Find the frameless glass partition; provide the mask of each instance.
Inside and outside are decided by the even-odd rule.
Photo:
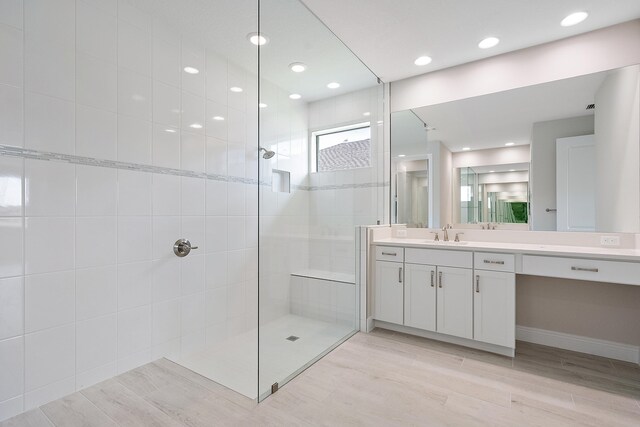
[[[259,398],[264,398],[355,332],[357,328],[359,300],[355,279],[355,226],[374,224],[380,218],[383,183],[382,114],[382,88],[373,74],[298,0],[261,0],[260,5],[260,71],[258,108],[259,116],[259,145],[252,147],[259,171],[259,296]]]
[[[154,336],[176,332],[180,335],[175,352],[170,341],[165,346],[170,359],[249,398],[256,399],[258,368],[258,305],[257,172],[258,49],[252,37],[258,32],[258,2],[254,0],[188,0],[180,3],[155,2],[154,30],[157,34],[153,52],[154,68],[166,79],[176,74],[183,99],[177,105],[181,118],[181,129],[166,135],[180,137],[181,147],[176,158],[191,175],[190,182],[182,181],[181,198],[170,203],[182,204],[182,218],[158,218],[159,231],[179,233],[200,248],[179,261],[173,254],[155,264],[154,276],[163,283],[173,281],[174,265],[178,266],[175,274],[182,277],[182,286],[176,290],[182,303],[176,319],[171,301],[164,302],[163,297],[169,290],[154,285],[154,294],[161,302],[154,306]],[[154,84],[154,114],[173,94],[160,83]],[[170,141],[164,139],[154,143],[154,154],[168,152]],[[197,208],[187,208],[197,201]]]

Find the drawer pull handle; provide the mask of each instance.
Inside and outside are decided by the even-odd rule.
[[[430,283],[431,287],[434,287],[434,281],[435,271],[432,270],[431,273],[431,281]]]
[[[402,267],[400,267],[399,270],[399,283],[402,283]]]
[[[476,281],[475,292],[478,293],[480,292],[479,285],[480,280],[480,276],[478,275],[476,275]]]
[[[443,274],[441,270],[438,274],[439,278],[438,276],[439,284],[439,288],[442,288],[443,286],[442,274]]]
[[[397,256],[397,253],[383,252],[382,251],[382,255],[391,256]]]
[[[592,272],[596,273],[600,271],[599,270],[598,268],[590,268],[576,267],[575,266],[571,267],[572,272],[573,271],[577,271]]]
[[[504,265],[505,263],[505,261],[504,261],[486,260],[485,258],[484,262],[485,264],[489,264]]]

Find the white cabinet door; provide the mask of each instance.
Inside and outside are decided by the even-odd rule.
[[[436,331],[436,267],[427,265],[405,264],[404,315],[404,325],[425,330]]]
[[[474,340],[512,348],[515,348],[515,273],[490,271],[482,271],[476,270],[474,280]]]
[[[404,278],[403,263],[380,261],[376,261],[375,306],[375,319],[397,324],[403,324],[404,284]]]
[[[444,267],[437,267],[437,332],[465,338],[472,339],[473,335],[473,296],[472,283],[473,273],[471,269]]]

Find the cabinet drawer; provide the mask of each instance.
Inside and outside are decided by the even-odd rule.
[[[405,262],[415,264],[421,264],[442,266],[466,268],[472,268],[473,264],[473,256],[471,252],[452,250],[426,249],[406,248],[405,257]]]
[[[615,261],[610,261],[574,258],[560,258],[545,256],[524,255],[522,274],[555,277],[582,280],[603,282],[636,285],[640,285],[640,263]]]
[[[513,272],[515,268],[515,257],[513,254],[495,253],[476,252],[474,259],[474,268],[480,270]]]
[[[404,248],[399,247],[385,246],[376,246],[376,260],[381,261],[404,262]]]

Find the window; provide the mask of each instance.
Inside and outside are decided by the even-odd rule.
[[[322,172],[362,168],[371,166],[371,134],[370,125],[368,122],[339,128],[328,129],[312,133],[312,167],[315,172]]]

